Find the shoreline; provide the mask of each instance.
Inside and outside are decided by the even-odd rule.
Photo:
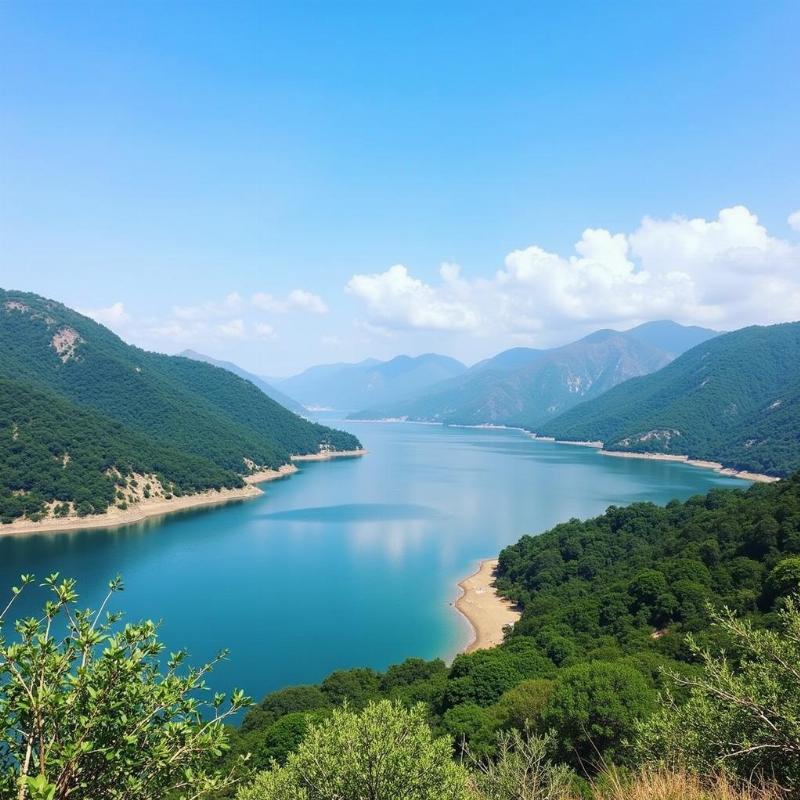
[[[772,483],[782,480],[777,477],[726,467],[720,462],[690,458],[688,455],[606,450],[601,448],[598,452],[602,455],[620,458],[632,458],[649,460],[677,462],[698,468],[711,470],[727,477],[732,477],[757,483]]]
[[[327,451],[315,454],[291,455],[291,462],[301,462],[326,461],[339,458],[353,458],[365,456],[368,451],[364,448],[346,451]]]
[[[102,514],[83,517],[71,516],[60,518],[53,517],[34,522],[24,519],[0,526],[0,536],[24,535],[38,533],[56,533],[90,529],[115,528],[137,523],[153,517],[165,515],[176,512],[255,499],[263,494],[258,484],[284,479],[298,472],[298,467],[292,462],[276,469],[262,470],[242,477],[246,486],[233,489],[220,488],[177,497],[167,500],[162,498],[142,499],[133,508],[123,509],[112,507]],[[368,451],[363,450],[337,451],[291,457],[291,461],[325,461],[340,457],[347,458],[362,456]]]
[[[520,619],[521,613],[511,601],[501,597],[493,586],[498,559],[481,559],[477,571],[457,583],[461,593],[453,606],[466,620],[472,631],[472,638],[459,652],[471,653],[477,650],[495,647],[503,642],[505,626],[513,624]]]
[[[457,428],[519,431],[532,440],[564,445],[584,447],[597,450],[600,455],[616,457],[671,461],[688,465],[696,468],[709,469],[723,476],[737,478],[756,483],[773,483],[782,479],[774,476],[726,467],[722,463],[708,460],[694,459],[684,454],[668,454],[627,451],[605,450],[601,440],[579,441],[561,440],[554,437],[539,435],[525,428],[488,423],[473,425],[412,420],[401,418],[383,418],[381,419],[357,419],[348,421],[368,423],[398,423],[428,425],[437,425]]]

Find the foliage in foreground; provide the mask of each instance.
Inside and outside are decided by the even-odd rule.
[[[777,781],[796,795],[800,792],[800,610],[795,600],[789,598],[780,614],[780,629],[775,631],[755,629],[749,622],[737,618],[727,610],[715,615],[715,621],[729,636],[734,650],[740,654],[735,669],[725,652],[715,655],[692,644],[694,650],[703,662],[703,671],[695,676],[674,676],[675,682],[691,689],[690,699],[683,706],[672,703],[641,726],[639,749],[642,756],[651,760],[686,765],[702,773],[723,768],[731,774],[746,778],[753,776]]]
[[[282,767],[277,765],[258,776],[252,786],[240,790],[238,800],[334,800],[362,798],[373,800],[467,800],[468,774],[465,768],[453,761],[451,743],[445,738],[434,738],[426,721],[424,708],[419,705],[409,709],[400,704],[383,701],[369,704],[360,714],[341,708],[318,726],[312,727],[303,742]]]
[[[51,594],[42,617],[17,620],[15,642],[0,636],[0,760],[0,797],[37,800],[148,800],[170,796],[193,798],[230,785],[235,780],[239,765],[231,763],[224,773],[216,767],[227,747],[227,733],[223,722],[250,702],[239,691],[204,702],[197,697],[206,691],[205,676],[223,655],[199,668],[184,668],[185,652],[170,654],[163,674],[160,658],[164,650],[153,622],[119,625],[119,614],[103,614],[111,595],[123,588],[119,580],[112,581],[102,607],[95,612],[78,609],[74,581],[51,576],[42,584]],[[0,616],[2,624],[22,590],[33,582],[32,576],[23,576],[22,587],[14,587],[12,598]]]

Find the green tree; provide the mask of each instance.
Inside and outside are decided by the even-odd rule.
[[[635,733],[637,721],[655,711],[656,696],[641,673],[628,665],[617,662],[589,661],[563,670],[556,679],[552,694],[543,711],[540,722],[542,730],[554,729],[559,754],[566,761],[583,768],[601,758],[614,761],[620,754],[620,743]]]
[[[250,702],[238,690],[226,701],[225,695],[215,695],[209,704],[196,697],[206,689],[204,679],[216,661],[199,668],[184,669],[185,652],[170,654],[163,675],[160,660],[163,650],[154,624],[148,621],[119,627],[119,614],[103,614],[111,595],[123,588],[119,578],[111,582],[108,594],[99,611],[77,609],[74,580],[59,581],[56,573],[43,582],[50,594],[42,617],[23,619],[16,622],[17,640],[10,642],[0,636],[0,741],[0,796],[6,798],[60,800],[149,800],[166,796],[191,797],[225,788],[235,780],[236,765],[222,774],[215,765],[228,746],[224,721]],[[13,587],[11,600],[0,616],[1,623],[24,588],[33,583],[33,576],[23,576],[21,587]]]
[[[365,798],[372,800],[467,800],[468,773],[451,759],[451,742],[445,738],[434,738],[425,720],[425,709],[421,706],[409,709],[398,703],[382,701],[369,704],[360,714],[344,709],[336,709],[329,719],[311,729],[298,749],[288,757],[286,765],[258,775],[252,785],[240,789],[237,800],[335,800]]]
[[[501,727],[523,730],[528,726],[535,726],[553,691],[553,681],[545,679],[531,679],[521,683],[504,693],[492,709],[497,720]]]
[[[529,736],[517,730],[499,734],[497,745],[498,756],[493,759],[473,760],[473,784],[476,797],[480,800],[571,800],[574,796],[571,790],[572,774],[566,766],[555,764],[552,759],[552,738],[548,736],[543,737]]]

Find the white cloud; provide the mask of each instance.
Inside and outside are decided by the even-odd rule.
[[[244,338],[246,331],[245,324],[242,319],[231,319],[217,326],[217,331],[223,336],[229,338]]]
[[[320,296],[302,289],[294,289],[284,298],[278,298],[268,293],[259,292],[254,294],[251,299],[252,305],[261,310],[276,313],[285,313],[296,311],[320,315],[325,314],[330,310]]]
[[[118,301],[106,308],[92,309],[79,309],[80,313],[93,319],[97,322],[101,324],[113,327],[128,322],[130,318],[129,314],[125,311],[124,304]]]
[[[255,333],[259,338],[266,339],[271,339],[276,338],[276,333],[274,328],[270,324],[262,322],[257,322],[254,326]]]
[[[771,236],[747,208],[738,206],[722,210],[713,220],[674,217],[663,221],[647,218],[630,234],[590,228],[584,231],[572,254],[565,257],[534,245],[507,254],[502,268],[489,278],[463,279],[457,265],[443,264],[435,286],[412,276],[404,265],[395,265],[382,273],[352,276],[346,289],[364,303],[373,323],[390,327],[511,335],[541,341],[560,338],[558,330],[589,328],[661,318],[731,328],[754,324],[800,319],[800,247]]]
[[[787,220],[790,227],[797,231],[800,231],[800,208],[789,215]]]
[[[473,330],[480,324],[480,315],[476,309],[458,299],[452,291],[451,284],[458,280],[458,270],[448,263],[441,268],[443,284],[438,290],[411,276],[405,266],[398,264],[381,273],[366,275],[354,275],[347,285],[347,291],[363,300],[371,314],[380,321],[392,327],[458,331]]]

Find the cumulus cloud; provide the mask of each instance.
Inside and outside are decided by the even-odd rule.
[[[114,303],[110,307],[95,309],[79,309],[80,313],[93,319],[98,323],[112,327],[121,325],[129,321],[130,317],[126,311],[122,302],[119,301]]]
[[[359,274],[353,276],[347,286],[347,291],[364,301],[372,315],[385,324],[400,327],[455,331],[474,330],[480,324],[480,316],[477,310],[469,304],[458,299],[451,290],[453,279],[458,280],[458,271],[450,264],[441,267],[442,287],[435,288],[411,276],[407,268],[398,264],[381,273],[367,275]]]
[[[562,329],[587,328],[664,318],[725,328],[800,319],[800,247],[770,235],[754,214],[742,205],[721,210],[716,219],[675,217],[664,220],[645,218],[636,230],[627,234],[592,228],[585,230],[570,255],[560,255],[534,245],[508,253],[501,268],[488,278],[465,279],[456,265],[446,264],[440,268],[440,280],[433,285],[414,277],[404,265],[395,265],[381,273],[352,276],[346,290],[364,303],[372,323],[399,329],[420,329],[509,335],[544,341]]]
[[[795,230],[800,231],[800,208],[789,215],[788,220],[788,224]]]
[[[251,301],[254,306],[261,310],[274,313],[285,313],[296,311],[320,315],[325,314],[329,311],[328,307],[321,297],[311,292],[301,289],[294,289],[285,298],[278,298],[271,294],[261,292],[253,294]]]

